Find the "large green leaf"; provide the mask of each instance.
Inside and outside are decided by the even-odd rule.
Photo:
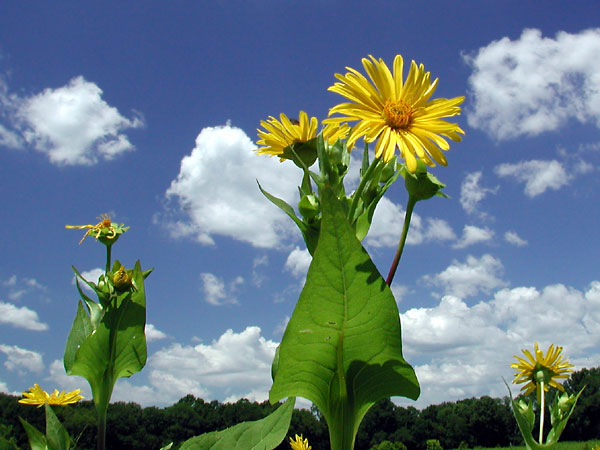
[[[92,332],[90,320],[80,303],[75,321],[68,340],[65,355],[65,366],[69,375],[80,375],[87,379],[92,389],[94,400],[97,405],[107,405],[116,380],[121,377],[127,377],[141,370],[146,363],[145,320],[146,311],[145,304],[144,275],[138,260],[132,272],[132,277],[136,290],[118,293],[111,306],[107,307],[97,328]]]
[[[183,443],[179,450],[271,450],[278,446],[284,439],[288,431],[295,402],[295,398],[290,398],[268,416],[260,420],[241,423],[221,431],[208,433],[191,438]]]
[[[404,396],[415,400],[420,395],[419,387],[413,368],[403,359],[399,315],[394,297],[348,223],[345,212],[331,189],[325,187],[321,193],[323,219],[319,241],[307,275],[306,283],[283,337],[280,347],[278,369],[270,395],[271,403],[290,396],[301,396],[311,401],[320,409],[327,421],[333,450],[353,448],[354,438],[362,419],[370,407],[380,399],[392,396]]]

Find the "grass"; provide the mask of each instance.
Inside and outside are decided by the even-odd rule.
[[[555,448],[555,450],[591,450],[595,444],[600,444],[600,440],[591,440],[593,441],[581,442],[559,442]],[[513,447],[497,447],[489,449],[490,450],[526,450],[526,446],[517,446]],[[479,447],[475,447],[476,450],[489,450],[487,448]]]

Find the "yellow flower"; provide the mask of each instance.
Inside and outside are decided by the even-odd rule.
[[[518,384],[527,383],[520,389],[525,391],[525,395],[531,394],[534,390],[538,389],[538,384],[544,382],[544,391],[548,391],[548,386],[551,386],[561,391],[564,391],[564,387],[555,380],[568,378],[568,373],[572,371],[572,365],[560,355],[562,351],[562,347],[555,347],[551,344],[545,355],[538,347],[537,341],[534,345],[534,352],[535,356],[528,350],[521,350],[528,360],[515,356],[519,363],[511,363],[511,367],[517,371],[514,378],[513,383]]]
[[[268,121],[261,121],[261,125],[265,130],[257,129],[260,140],[256,143],[262,146],[256,149],[258,154],[267,154],[273,156],[283,154],[285,148],[291,145],[298,143],[306,142],[316,137],[318,122],[316,117],[309,118],[305,111],[300,111],[299,116],[299,120],[289,119],[284,113],[280,114],[280,120],[270,116]]]
[[[18,400],[19,403],[42,406],[46,403],[53,405],[64,405],[76,403],[84,397],[79,395],[80,389],[67,393],[64,390],[59,393],[57,389],[51,394],[49,394],[41,389],[41,388],[38,384],[34,384],[34,386],[30,388],[29,392],[24,392],[22,394],[25,398]]]
[[[342,114],[341,116],[327,118],[324,122],[330,124],[348,121],[359,121],[351,132],[347,144],[350,149],[361,136],[368,142],[377,141],[375,149],[375,157],[382,157],[384,162],[388,162],[394,155],[397,147],[411,173],[415,173],[417,158],[423,160],[427,165],[434,166],[434,161],[442,165],[447,165],[447,160],[441,150],[449,150],[449,145],[444,136],[458,143],[464,131],[457,125],[441,119],[460,114],[459,105],[464,101],[464,97],[430,99],[436,88],[439,79],[430,82],[430,72],[425,72],[424,66],[412,62],[407,78],[403,82],[403,59],[400,54],[394,58],[393,74],[382,59],[377,60],[372,56],[362,59],[362,63],[372,82],[356,70],[348,67],[349,72],[344,75],[335,74],[339,81],[328,89],[345,97],[352,102],[340,104],[330,109],[329,115]]]
[[[133,282],[131,273],[126,271],[125,267],[121,265],[119,269],[113,274],[113,284],[117,290],[122,291],[129,289],[133,286]]]
[[[308,445],[308,439],[303,439],[302,435],[298,436],[296,433],[294,441],[291,437],[289,439],[292,450],[311,450],[312,447]]]
[[[115,223],[113,223],[107,214],[103,214],[98,218],[102,220],[94,225],[89,224],[87,225],[65,225],[65,228],[70,229],[86,229],[88,230],[78,244],[81,244],[89,235],[93,235],[107,245],[111,243],[110,240],[116,241],[119,235],[123,233],[129,229],[129,227],[120,226]]]

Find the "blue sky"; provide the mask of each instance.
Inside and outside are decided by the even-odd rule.
[[[78,246],[82,233],[65,229],[63,225],[96,223],[101,212],[131,227],[114,248],[114,256],[130,267],[139,258],[144,268],[156,268],[147,281],[148,363],[144,371],[118,383],[112,400],[135,401],[143,405],[168,405],[187,394],[228,402],[242,397],[262,401],[268,396],[272,355],[297,300],[310,259],[292,222],[258,193],[256,179],[273,194],[294,202],[301,173],[291,165],[253,153],[259,121],[282,112],[295,117],[301,109],[322,120],[341,97],[326,90],[347,66],[362,70],[360,60],[370,54],[391,64],[396,53],[425,66],[439,82],[437,97],[467,96],[458,120],[467,135],[447,153],[449,165],[431,170],[446,184],[450,199],[437,198],[417,205],[405,253],[393,284],[402,322],[405,357],[417,370],[423,392],[415,407],[474,396],[506,394],[501,376],[510,379],[512,356],[536,342],[560,345],[577,368],[599,366],[600,347],[599,202],[600,138],[600,15],[593,1],[516,2],[252,1],[210,2],[41,2],[1,2],[0,13],[0,196],[4,213],[0,265],[0,391],[18,394],[36,382],[48,389],[89,389],[84,379],[65,376],[61,357],[78,301],[71,266],[91,275],[103,265],[103,247],[91,239]],[[406,199],[403,186],[398,182],[378,207],[371,231],[364,242],[381,272],[387,273],[400,232]]]

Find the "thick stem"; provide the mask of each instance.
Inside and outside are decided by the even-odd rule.
[[[543,430],[544,426],[545,408],[545,402],[544,381],[540,382],[541,395],[540,410],[540,420],[539,437],[539,441],[540,445],[543,445]]]
[[[405,215],[404,224],[398,247],[387,278],[386,281],[387,285],[390,286],[394,277],[397,267],[402,255],[407,236],[414,207],[417,201],[414,197],[409,195],[407,207]]]
[[[102,411],[98,410],[98,425],[97,446],[97,450],[105,450],[106,432],[106,415],[107,409],[105,406]]]

